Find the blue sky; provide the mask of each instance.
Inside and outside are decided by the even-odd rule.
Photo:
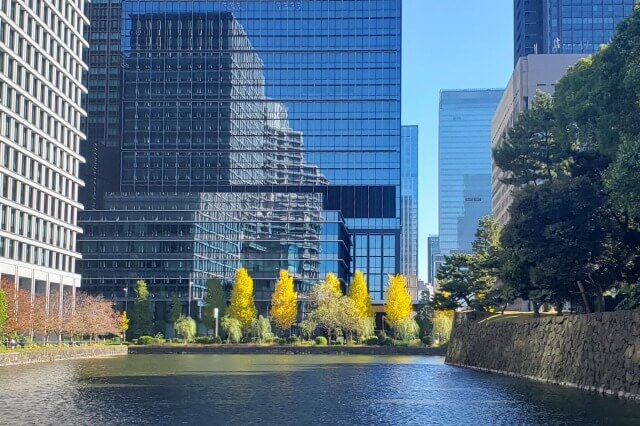
[[[427,236],[438,232],[437,180],[438,98],[440,89],[497,88],[506,86],[513,68],[513,0],[403,0],[402,121],[404,125],[418,124],[419,131],[419,276],[425,279],[427,271]]]

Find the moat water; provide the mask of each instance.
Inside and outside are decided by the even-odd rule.
[[[207,425],[313,425],[583,425],[640,424],[640,403],[615,399],[550,385],[447,366],[440,357],[237,355],[131,355],[122,357],[69,361],[0,368],[0,425],[132,425],[137,424],[160,425],[198,424]]]

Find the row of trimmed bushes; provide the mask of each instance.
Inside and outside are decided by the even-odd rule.
[[[402,344],[388,336],[383,332],[375,336],[371,336],[365,340],[365,344],[371,346],[377,345],[384,346],[394,346]],[[140,345],[160,344],[168,342],[157,336],[142,336],[132,343]],[[275,338],[271,343],[281,345],[298,345],[302,343],[298,336],[293,335],[287,338]],[[221,337],[207,337],[203,336],[196,338],[193,342],[197,344],[222,344]],[[327,345],[327,339],[323,336],[317,336],[314,340],[315,345],[320,346]],[[421,343],[427,346],[433,346],[433,338],[429,335],[422,338]],[[174,343],[181,343],[182,339],[175,339]],[[409,343],[419,344],[417,340]]]

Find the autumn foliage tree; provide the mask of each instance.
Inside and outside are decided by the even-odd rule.
[[[372,317],[371,298],[368,292],[366,281],[364,275],[361,271],[356,271],[352,282],[348,291],[348,297],[353,301],[355,306],[354,313],[359,319],[366,319]]]
[[[248,329],[256,316],[257,312],[254,302],[254,296],[253,281],[245,268],[239,268],[236,272],[235,278],[231,294],[231,299],[229,309],[229,316],[239,321],[243,329]]]
[[[295,321],[297,316],[297,294],[294,290],[294,286],[293,277],[285,270],[281,270],[279,279],[276,283],[271,302],[271,315],[278,329],[283,331],[289,329]]]
[[[8,304],[7,300],[6,295],[2,289],[1,287],[0,289],[0,334],[3,332],[4,328],[7,318]]]
[[[101,335],[117,334],[119,330],[118,323],[120,316],[113,308],[111,302],[100,297],[91,296],[81,292],[76,293],[75,298],[70,294],[65,294],[62,298],[60,293],[52,290],[48,296],[44,293],[37,293],[33,295],[28,291],[17,288],[14,283],[5,280],[0,284],[1,292],[5,297],[7,309],[6,321],[1,333],[14,338],[27,336],[32,339],[42,339],[43,343],[47,344],[50,335],[57,335],[59,343],[64,335],[80,338],[87,336],[92,340]]]
[[[405,277],[401,275],[390,275],[389,280],[387,294],[387,298],[384,306],[387,323],[393,328],[397,327],[411,316],[412,310],[411,298],[407,290]]]

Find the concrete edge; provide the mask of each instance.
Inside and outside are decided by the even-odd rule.
[[[563,382],[526,375],[502,370],[498,370],[474,366],[459,364],[445,361],[445,364],[456,367],[469,369],[484,372],[509,376],[533,381],[541,383],[558,385],[564,387],[600,394],[606,396],[635,401],[640,401],[640,394],[635,394],[627,392],[615,391],[607,388],[584,385],[568,382]]]
[[[432,356],[446,356],[446,348],[402,347],[370,346],[355,347],[315,346],[253,346],[231,345],[211,345],[165,346],[159,345],[137,346],[131,345],[128,352],[133,355],[154,354],[218,354],[222,355],[233,354],[247,354],[258,355],[262,354],[273,355],[383,355]]]
[[[79,359],[100,358],[104,357],[123,356],[128,354],[128,350],[127,346],[115,346],[111,347],[102,347],[96,348],[92,347],[82,348],[61,348],[43,349],[35,351],[20,351],[0,353],[0,367],[6,367],[41,363]]]

